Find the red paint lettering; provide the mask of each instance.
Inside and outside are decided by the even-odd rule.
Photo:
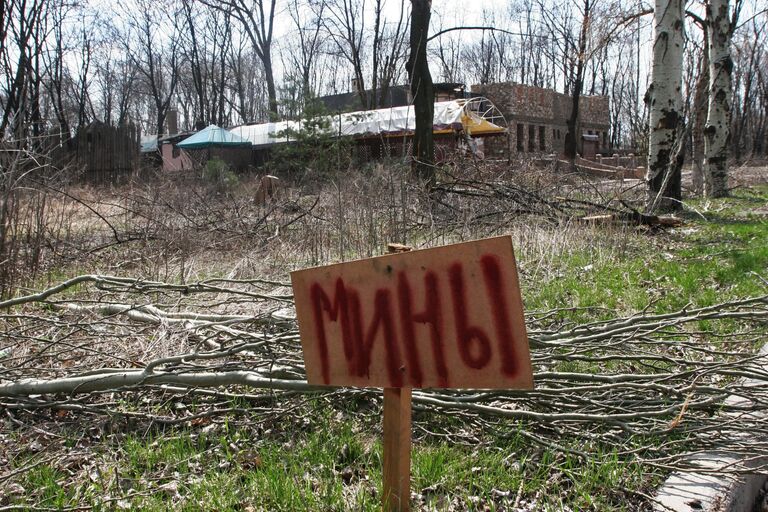
[[[438,290],[437,275],[430,271],[424,276],[426,309],[421,313],[414,313],[412,306],[412,293],[410,284],[405,273],[401,271],[398,276],[398,293],[400,320],[408,363],[409,376],[414,387],[421,387],[423,379],[418,349],[414,329],[414,323],[429,324],[432,353],[438,378],[438,387],[448,388],[448,373],[443,349],[441,305]]]
[[[481,369],[487,365],[491,357],[491,347],[489,339],[486,333],[478,327],[468,325],[464,280],[462,267],[458,262],[449,267],[448,271],[453,303],[453,308],[456,326],[458,347],[460,356],[467,366],[474,369]],[[476,348],[472,349],[474,344]]]
[[[336,282],[334,299],[332,305],[330,299],[319,284],[315,283],[311,286],[310,293],[312,301],[316,332],[324,382],[328,384],[330,380],[329,373],[328,350],[323,311],[328,313],[329,319],[333,322],[340,321],[342,333],[342,340],[345,357],[348,361],[350,373],[355,373],[355,348],[350,329],[351,329],[347,292],[343,280],[339,278]],[[358,302],[357,294],[353,293],[351,299]]]
[[[339,333],[348,376],[369,378],[374,348],[378,342],[382,350],[389,386],[396,387],[407,385],[422,387],[425,382],[425,363],[421,358],[431,356],[432,361],[427,372],[429,385],[445,388],[449,387],[449,374],[445,356],[453,350],[444,343],[445,330],[452,328],[446,322],[442,308],[438,275],[434,271],[426,270],[423,275],[424,306],[414,305],[414,293],[407,271],[398,271],[395,290],[380,288],[375,291],[367,313],[370,320],[366,322],[360,295],[356,289],[346,286],[341,277],[336,280],[332,298],[318,283],[311,284],[310,293],[322,378],[327,385],[331,382],[331,366],[328,334],[326,331],[331,323],[337,324],[336,330],[330,332]],[[456,262],[447,267],[447,283],[451,298],[458,355],[465,366],[475,370],[486,369],[494,355],[493,351],[498,347],[501,371],[506,376],[516,378],[521,370],[518,358],[513,319],[509,317],[510,298],[505,288],[504,272],[499,257],[493,254],[485,254],[480,258],[478,267],[485,289],[485,298],[477,304],[469,304],[468,287],[482,285],[478,282],[466,283],[462,263]],[[493,327],[471,322],[469,305],[475,312],[488,311]],[[430,348],[420,346],[417,337],[417,324],[428,328]],[[404,353],[405,365],[401,367],[401,349]],[[488,332],[493,332],[496,339],[492,340]],[[401,348],[398,335],[403,339]]]
[[[386,363],[391,387],[403,387],[403,376],[400,370],[400,360],[399,349],[392,316],[389,290],[379,289],[376,293],[374,303],[374,315],[365,337],[364,343],[360,345],[358,364],[358,376],[367,376],[369,371],[371,352],[378,330],[382,327],[386,351]]]
[[[319,284],[315,283],[310,288],[314,319],[323,379],[326,384],[330,383],[330,366],[324,312],[328,314],[329,320],[340,324],[343,348],[349,374],[362,377],[369,375],[371,352],[379,330],[383,331],[386,354],[386,361],[389,377],[393,387],[401,387],[403,378],[400,369],[400,354],[393,319],[389,290],[378,290],[375,295],[373,317],[368,330],[364,334],[362,310],[358,293],[352,288],[346,288],[343,281],[340,277],[336,282],[334,300],[332,301]]]
[[[507,376],[514,377],[518,371],[517,359],[514,351],[514,342],[512,328],[507,314],[508,310],[501,270],[497,257],[492,255],[484,255],[481,259],[481,264],[483,275],[491,306],[501,355],[502,370]]]

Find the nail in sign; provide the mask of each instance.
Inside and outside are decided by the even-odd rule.
[[[318,385],[368,387],[496,388],[532,389],[533,383],[528,343],[511,237],[504,236],[488,239],[378,257],[297,271],[291,274],[308,382]]]

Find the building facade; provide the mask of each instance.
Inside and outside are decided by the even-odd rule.
[[[504,115],[509,129],[509,140],[505,142],[496,141],[489,150],[496,156],[507,154],[563,154],[567,130],[567,121],[571,115],[572,103],[571,96],[548,89],[508,82],[490,84],[478,84],[471,87],[472,95],[488,98]],[[579,131],[579,152],[586,157],[608,152],[608,133],[610,128],[609,101],[607,96],[582,96],[580,100]]]

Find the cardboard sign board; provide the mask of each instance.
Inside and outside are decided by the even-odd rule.
[[[483,240],[390,255],[297,271],[291,274],[308,382],[317,385],[368,387],[532,389],[533,381],[526,330],[511,237],[503,236]]]

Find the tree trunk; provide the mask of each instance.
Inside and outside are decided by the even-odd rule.
[[[156,104],[156,119],[155,126],[156,132],[160,136],[167,133],[165,130],[165,126],[166,112],[160,104]]]
[[[381,40],[381,16],[382,4],[381,0],[376,0],[374,9],[375,15],[372,51],[371,93],[371,97],[367,99],[370,101],[365,108],[373,109],[377,108],[380,98],[381,91],[378,90],[379,86],[378,82],[379,72],[379,63]]]
[[[269,115],[269,121],[275,121],[279,120],[278,109],[278,105],[273,70],[271,59],[271,55],[266,52],[262,60],[264,66],[265,78],[267,88]]]
[[[704,166],[706,195],[710,197],[723,197],[728,195],[728,155],[730,140],[730,122],[731,78],[733,67],[730,50],[731,29],[728,0],[709,0],[706,7],[706,22],[708,30],[707,44],[710,58],[709,69],[709,95],[707,121],[705,131],[705,161]]]
[[[564,143],[564,151],[567,158],[572,160],[576,158],[581,137],[579,126],[579,113],[580,97],[582,93],[584,79],[586,59],[587,32],[590,24],[590,0],[585,0],[582,22],[579,38],[576,70],[576,74],[571,91],[571,114],[567,122],[567,131]]]
[[[433,185],[435,180],[433,127],[434,115],[434,97],[433,84],[427,60],[427,41],[431,12],[431,0],[412,0],[412,5],[410,41],[410,55],[408,64],[415,115],[415,130],[413,142],[413,168],[417,176],[429,185]]]
[[[705,150],[704,133],[707,118],[708,102],[707,96],[709,83],[709,51],[705,43],[702,53],[702,60],[700,64],[699,77],[696,83],[693,108],[694,116],[692,130],[692,158],[693,162],[692,179],[694,191],[698,194],[703,193],[705,188],[704,183],[705,178],[704,167]],[[707,33],[706,26],[704,26],[705,38]]]
[[[647,209],[650,214],[658,208],[667,209],[676,209],[680,207],[681,189],[681,167],[684,153],[681,149],[682,141],[682,66],[684,41],[683,0],[656,0],[654,14],[654,41],[651,83],[646,98],[650,108],[650,120],[648,171],[646,177],[648,188],[648,196]]]
[[[580,98],[583,85],[583,80],[579,75],[583,72],[579,70],[575,81],[571,95],[571,114],[567,121],[567,130],[564,143],[564,152],[567,159],[574,160],[578,154],[579,133],[579,122],[578,124]],[[577,66],[581,69],[582,63]]]

